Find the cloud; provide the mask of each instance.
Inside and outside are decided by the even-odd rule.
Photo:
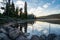
[[[33,5],[35,4],[30,5],[32,4],[28,2],[28,14],[34,14],[36,17],[49,15],[52,14],[56,13],[51,11],[50,12],[46,12],[45,9],[49,7],[51,6],[49,5],[53,5],[51,4],[55,3],[56,0],[52,0],[51,3],[48,3],[44,4],[41,8],[40,6],[34,7]],[[23,12],[24,10],[24,1],[20,0],[18,0],[15,2],[15,6],[21,8],[23,8]],[[31,0],[31,1],[32,1],[33,0]],[[35,3],[36,3],[36,2],[35,1]],[[54,11],[54,10],[53,9],[53,11]]]
[[[45,10],[43,8],[39,6],[39,7],[36,8],[30,7],[29,3],[28,6],[29,7],[28,10],[28,14],[32,14],[32,13],[36,16],[41,16],[39,14],[43,11],[41,10]],[[24,1],[20,0],[19,2],[19,0],[15,2],[15,6],[21,8],[23,8],[23,12],[24,10]]]
[[[3,2],[3,0],[0,0],[0,8],[3,7],[3,6],[1,2]]]
[[[16,7],[23,8],[24,6],[24,1],[16,1],[15,4]]]
[[[59,4],[57,5],[52,9],[60,9],[60,4]]]
[[[44,9],[42,7],[39,7],[35,8],[31,8],[28,12],[29,14],[33,14],[32,13],[36,16],[39,17],[37,16],[41,16],[40,13],[42,13]]]
[[[45,16],[55,14],[59,14],[60,12],[60,10],[51,10],[49,11],[44,11],[42,14],[42,16]]]
[[[60,13],[60,10],[51,10],[51,11],[47,13],[49,14],[56,14]]]
[[[3,7],[3,6],[0,2],[0,8]]]
[[[57,1],[55,0],[53,0],[52,3],[53,4]]]
[[[3,2],[3,0],[0,0],[0,2]]]
[[[0,8],[0,13],[3,13],[5,11],[1,9]]]
[[[0,3],[0,14],[1,13],[5,12],[4,11],[4,10],[1,9],[1,7],[2,7],[4,6]],[[0,2],[4,2],[3,1],[3,0],[0,0]]]
[[[33,14],[37,17],[41,16],[45,16],[53,14],[57,14],[60,13],[60,10],[54,9],[56,10],[48,10],[48,11],[45,9],[41,7],[36,7],[38,8],[32,8],[29,10],[28,11],[29,14]]]
[[[52,2],[51,3],[47,3],[43,5],[43,8],[48,8],[48,7],[56,2],[56,0],[52,0]]]
[[[47,3],[43,5],[43,8],[48,8],[51,4],[52,3]]]
[[[16,7],[20,8],[18,9],[23,8],[23,13],[24,11],[24,1],[20,0],[17,1],[13,3],[15,3],[15,7]]]

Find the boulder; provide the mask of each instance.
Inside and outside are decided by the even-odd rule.
[[[35,35],[33,35],[30,40],[39,40],[39,36]]]
[[[56,36],[54,40],[60,40],[60,36],[57,36],[57,38]]]
[[[8,30],[15,29],[10,26],[3,26],[2,28],[8,32],[10,31]]]
[[[29,39],[23,36],[19,36],[19,37],[15,39],[17,40],[29,40]]]
[[[5,29],[1,28],[0,29],[0,33],[3,33],[7,34],[7,31]]]
[[[6,34],[2,33],[0,33],[0,40],[10,40]]]
[[[47,38],[49,39],[47,40],[54,40],[55,39],[57,35],[55,34],[49,34]]]
[[[14,39],[20,35],[20,30],[16,29],[11,29],[9,32],[9,38],[10,36],[13,40]]]
[[[40,35],[39,39],[42,40],[46,40],[47,39],[46,35],[42,34],[44,35]]]

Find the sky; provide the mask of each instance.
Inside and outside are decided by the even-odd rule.
[[[27,2],[27,6],[28,14],[34,14],[36,17],[49,15],[53,14],[57,14],[60,13],[60,0],[13,0],[16,7],[23,8],[24,8],[24,2],[26,1]],[[0,2],[0,7],[3,6]],[[1,10],[0,8],[0,12],[4,12]],[[0,0],[1,3],[3,1],[1,0]],[[23,10],[24,12],[24,9]]]

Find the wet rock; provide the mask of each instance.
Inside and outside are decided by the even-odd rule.
[[[6,34],[2,33],[0,33],[0,40],[10,40]]]
[[[39,39],[42,40],[46,40],[46,35],[43,34],[42,36],[41,34]]]
[[[9,36],[13,39],[14,39],[19,36],[20,32],[19,30],[15,29],[11,29],[9,32]]]
[[[33,35],[30,40],[39,40],[39,36],[35,35]]]
[[[15,39],[17,40],[29,40],[29,39],[23,36],[19,36],[19,37]]]
[[[1,27],[8,32],[10,31],[8,30],[15,29],[9,26],[3,26],[5,27]]]
[[[58,36],[53,40],[60,40],[60,36]]]
[[[0,40],[30,40],[25,36],[28,36],[28,34],[21,32],[19,29],[15,28],[8,26],[10,27],[6,26],[5,27],[1,27],[0,30]]]
[[[49,39],[47,40],[54,40],[57,35],[55,34],[49,34],[47,38]]]
[[[0,29],[0,33],[3,33],[7,34],[7,31],[5,29],[1,28]]]

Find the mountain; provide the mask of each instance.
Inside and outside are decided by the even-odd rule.
[[[51,18],[56,19],[54,18],[59,19],[60,19],[60,14],[51,14],[53,15],[43,16],[37,18],[42,19],[53,19]]]
[[[41,21],[52,23],[56,24],[60,24],[60,19],[59,21],[60,17],[60,14],[54,14],[52,15],[51,15],[39,17],[36,19],[43,19]]]

